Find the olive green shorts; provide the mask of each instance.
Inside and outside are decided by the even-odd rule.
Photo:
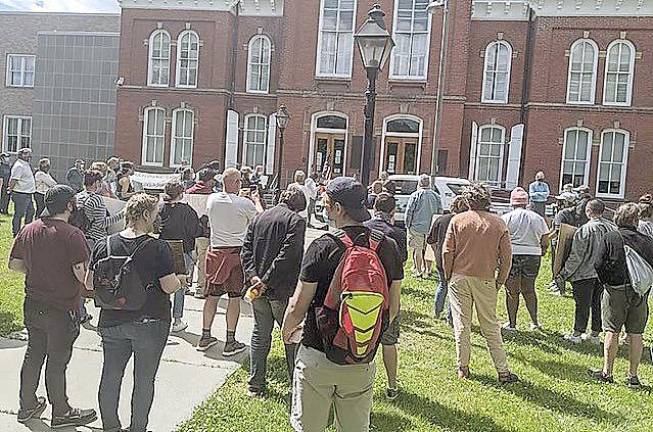
[[[602,297],[601,305],[602,309],[602,319],[604,331],[617,333],[621,332],[624,325],[626,333],[633,334],[643,334],[647,324],[649,312],[648,303],[648,296],[642,298],[629,287],[612,287],[606,285]]]

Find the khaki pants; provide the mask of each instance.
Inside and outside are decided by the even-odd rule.
[[[509,371],[505,352],[503,346],[501,331],[496,315],[497,299],[498,293],[495,280],[484,280],[477,278],[453,274],[449,285],[450,303],[452,310],[457,352],[458,367],[468,367],[470,362],[471,348],[471,343],[470,339],[473,309],[475,305],[482,335],[486,340],[489,351],[498,373],[505,373]]]
[[[375,363],[356,365],[338,365],[328,360],[323,352],[301,345],[296,358],[293,387],[291,424],[296,432],[323,432],[328,426],[329,416],[333,405],[335,423],[337,432],[368,432],[370,425],[370,415],[372,407],[373,387],[376,369]]]
[[[208,248],[210,244],[210,240],[205,237],[197,237],[195,244],[195,251],[197,262],[196,262],[198,271],[197,282],[197,290],[204,294],[206,287],[206,256]]]

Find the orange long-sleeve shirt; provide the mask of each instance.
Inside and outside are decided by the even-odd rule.
[[[512,263],[512,251],[509,231],[504,221],[497,215],[483,211],[468,211],[455,216],[452,220],[447,232],[442,252],[443,266],[447,280],[450,280],[453,274],[475,277],[487,280],[495,280],[500,284],[504,284],[507,280]]]

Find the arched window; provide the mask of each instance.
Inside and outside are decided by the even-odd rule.
[[[421,137],[422,120],[418,117],[406,115],[394,115],[384,119],[383,136],[379,171],[386,171],[390,174],[399,174],[414,175],[419,174],[419,167],[421,151]]]
[[[635,49],[632,43],[626,40],[616,40],[609,45],[607,50],[604,87],[604,104],[609,105],[631,105],[633,80],[635,59]]]
[[[171,154],[170,166],[180,166],[182,161],[187,161],[189,164],[192,163],[192,158],[194,138],[194,111],[184,108],[180,108],[173,112],[172,131]]]
[[[142,165],[163,166],[164,150],[165,124],[165,109],[156,107],[150,107],[144,110],[143,134],[142,155]]]
[[[617,130],[609,129],[603,131],[602,135],[598,173],[597,190],[597,196],[620,199],[624,198],[627,170],[627,166],[629,143],[629,132],[622,130]]]
[[[428,59],[431,23],[431,14],[426,10],[430,0],[395,0],[395,10],[393,23],[394,31],[393,37],[397,47],[392,50],[390,73],[390,77],[396,79],[414,79],[423,80],[427,78]]]
[[[259,114],[250,114],[245,117],[244,144],[244,159],[243,164],[250,166],[265,165],[267,134],[267,117]]]
[[[322,129],[336,129],[347,130],[347,119],[343,117],[336,115],[325,115],[317,119],[317,128]]]
[[[598,58],[598,47],[594,41],[590,39],[579,39],[571,47],[570,51],[567,92],[567,103],[576,104],[594,104],[595,100],[597,64]]]
[[[575,188],[583,185],[587,185],[589,181],[590,160],[592,140],[592,131],[584,128],[568,128],[565,131],[562,160],[560,189],[567,184],[573,184]]]
[[[181,33],[178,38],[177,47],[177,66],[176,81],[177,87],[182,87],[193,88],[197,87],[198,68],[199,56],[199,37],[193,30],[188,30]]]
[[[478,142],[476,148],[476,165],[475,180],[493,185],[500,185],[502,180],[503,160],[505,140],[505,128],[497,125],[486,125],[480,127],[478,133]]]
[[[248,45],[247,91],[248,92],[265,93],[269,93],[270,66],[271,58],[271,43],[268,37],[261,35],[251,38]]]
[[[148,81],[148,86],[153,86],[166,87],[169,85],[170,65],[170,36],[166,30],[156,30],[150,35],[149,42]]]
[[[506,41],[497,41],[489,44],[485,51],[484,76],[482,94],[482,102],[497,103],[507,103],[509,91],[512,54],[512,47]]]
[[[321,0],[318,47],[317,52],[317,76],[336,77],[342,77],[347,78],[351,77],[354,39],[353,40],[357,0]]]

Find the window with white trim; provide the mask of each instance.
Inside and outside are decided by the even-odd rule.
[[[177,45],[176,87],[196,88],[197,84],[199,57],[199,38],[196,32],[190,30],[186,30],[179,35]]]
[[[629,139],[629,132],[620,130],[604,130],[602,136],[598,173],[597,190],[597,196],[619,198],[623,198],[625,193]]]
[[[571,184],[576,187],[588,184],[589,180],[590,159],[592,140],[592,134],[591,130],[582,128],[570,128],[565,131],[562,160],[560,189],[566,184]]]
[[[250,114],[245,117],[244,146],[244,165],[250,166],[265,165],[265,159],[267,136],[267,117],[259,114]]]
[[[476,165],[475,180],[493,185],[499,186],[502,180],[503,160],[505,140],[505,128],[495,125],[487,125],[479,127],[478,136],[478,141],[476,151]]]
[[[263,35],[253,36],[248,45],[248,58],[247,81],[247,92],[262,93],[269,93],[271,52],[271,43],[268,37]]]
[[[316,76],[321,77],[333,77],[350,78],[352,71],[352,61],[354,41],[354,30],[356,6],[356,0],[321,0],[319,28],[319,36],[317,50],[317,59]]]
[[[595,104],[596,81],[598,54],[598,47],[594,41],[590,39],[580,39],[573,43],[570,50],[569,63],[567,97],[567,103],[574,104]]]
[[[484,76],[482,94],[482,102],[497,103],[507,103],[509,91],[512,54],[512,47],[506,41],[496,41],[489,44],[485,51]]]
[[[609,105],[623,105],[627,106],[631,105],[633,80],[635,59],[635,49],[631,42],[624,40],[616,40],[609,45],[607,50],[604,89],[604,104]]]
[[[194,136],[194,112],[188,109],[180,108],[173,111],[172,130],[171,157],[170,166],[180,166],[182,161],[192,163],[192,159]]]
[[[151,107],[146,109],[144,113],[143,136],[143,140],[142,161],[143,165],[163,166],[165,131],[165,117],[166,113],[163,108]]]
[[[16,116],[8,115],[4,117],[3,150],[10,153],[15,153],[22,148],[31,147],[32,125],[32,118],[28,116]]]
[[[170,65],[170,36],[166,30],[156,30],[151,35],[149,41],[148,86],[166,87],[169,85]]]
[[[390,79],[416,79],[423,80],[427,78],[427,73],[430,33],[431,16],[427,10],[429,0],[395,0],[394,29],[393,37],[396,45],[392,52],[390,72]]]
[[[33,55],[7,54],[6,86],[11,87],[23,87],[32,88],[34,87],[35,65],[35,56]]]

